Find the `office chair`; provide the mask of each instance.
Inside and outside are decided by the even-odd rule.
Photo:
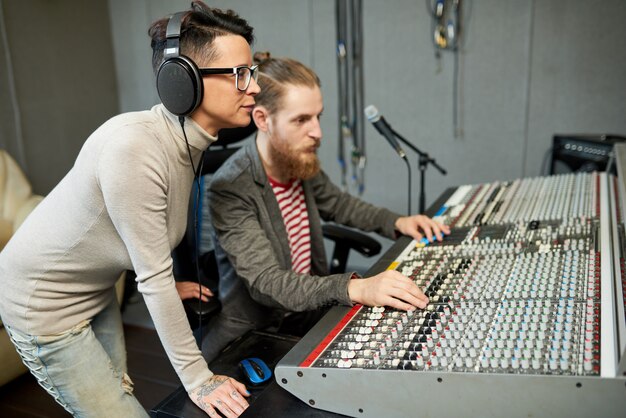
[[[380,243],[364,233],[335,224],[327,223],[322,226],[324,238],[334,241],[334,247],[329,268],[331,274],[341,273],[345,272],[350,251],[354,250],[367,257],[371,257],[380,253],[381,249]],[[209,302],[199,304],[197,299],[188,299],[183,302],[192,329],[196,329],[201,321],[205,325],[210,318],[218,313],[221,307],[217,294],[219,279],[219,275],[214,250],[212,249],[198,256],[199,264],[199,271],[202,277],[202,284],[210,288],[215,295]],[[224,162],[240,148],[237,143],[251,136],[256,131],[256,127],[252,121],[247,127],[220,130],[218,141],[207,150],[204,157],[202,176],[214,174]],[[195,197],[195,192],[190,207],[188,227],[185,236],[180,244],[173,253],[175,277],[188,279],[196,277],[196,245],[194,235],[194,215],[193,201]],[[203,221],[211,222],[207,218],[208,210],[201,208],[199,212],[203,214]],[[210,237],[199,237],[200,243],[204,239],[210,239]]]
[[[371,257],[380,253],[381,249],[381,245],[378,241],[359,231],[347,228],[336,224],[326,223],[322,227],[324,238],[328,239],[334,242],[334,248],[329,268],[330,274],[345,273],[349,256],[350,250],[354,250],[367,257]]]
[[[200,323],[206,324],[210,318],[220,312],[221,304],[217,295],[219,280],[219,276],[215,254],[212,248],[196,257],[198,246],[195,240],[194,228],[200,228],[194,224],[195,217],[194,213],[197,193],[195,184],[190,202],[187,231],[179,246],[175,248],[172,254],[174,262],[174,274],[176,278],[191,280],[196,277],[196,260],[198,264],[198,272],[201,276],[201,281],[203,285],[211,289],[214,295],[208,302],[198,303],[197,299],[186,299],[183,303],[191,328],[196,330]],[[206,192],[206,183],[228,158],[236,152],[240,147],[237,143],[251,136],[256,131],[256,127],[252,121],[247,127],[224,129],[219,132],[219,140],[205,152],[201,175],[201,188]],[[205,219],[209,209],[200,207],[198,211],[199,222],[205,221],[210,223],[210,219]],[[200,236],[202,231],[198,230],[198,237],[201,244],[205,239],[210,241],[210,237]],[[201,196],[200,205],[204,202]]]

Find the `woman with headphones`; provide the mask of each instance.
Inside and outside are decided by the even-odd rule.
[[[234,12],[212,9],[195,0],[191,9],[157,21],[150,28],[158,92],[162,102],[149,110],[118,115],[103,124],[86,140],[71,170],[32,213],[0,254],[0,315],[22,359],[41,384],[68,412],[77,417],[146,417],[147,413],[132,394],[132,383],[126,372],[126,357],[120,309],[114,291],[115,281],[124,270],[135,270],[137,282],[169,359],[193,401],[210,416],[217,416],[216,409],[229,418],[240,415],[248,405],[245,386],[228,377],[215,375],[210,371],[195,342],[174,283],[171,252],[182,238],[186,228],[189,197],[203,152],[215,140],[220,129],[249,125],[255,96],[260,90],[256,82],[256,67],[252,66],[250,45],[253,40],[253,29]]]

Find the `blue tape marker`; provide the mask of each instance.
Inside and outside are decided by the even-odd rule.
[[[442,215],[448,208],[448,207],[444,205],[435,213],[434,217]]]

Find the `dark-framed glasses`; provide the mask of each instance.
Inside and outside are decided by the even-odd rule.
[[[245,91],[248,87],[250,83],[251,78],[254,78],[255,82],[258,78],[258,65],[255,65],[251,67],[245,66],[241,66],[229,68],[199,68],[199,73],[203,76],[214,74],[234,74],[236,87],[240,91]]]

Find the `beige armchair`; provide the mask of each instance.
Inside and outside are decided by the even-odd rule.
[[[0,149],[0,251],[2,250],[13,234],[28,215],[44,197],[33,194],[31,185],[18,165],[6,151]],[[27,370],[9,339],[0,319],[0,386],[15,378]]]
[[[2,250],[13,234],[26,217],[44,197],[33,194],[31,185],[18,165],[6,151],[0,149],[0,250]]]

